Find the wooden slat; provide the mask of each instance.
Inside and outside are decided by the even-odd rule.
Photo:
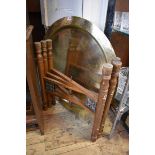
[[[76,86],[74,86],[74,84],[71,85],[67,83],[63,83],[57,80],[51,79],[53,78],[45,77],[43,78],[48,81],[57,85],[59,85],[69,89],[77,92],[85,95],[89,97],[95,101],[96,102],[97,101],[97,97],[95,96],[97,96],[94,92],[90,92],[86,91],[85,92],[78,87]]]
[[[48,72],[47,75],[48,76],[54,80],[55,80],[63,84],[64,84],[64,86],[68,87],[68,88],[83,94],[83,90],[82,92],[81,89],[80,89],[70,82],[67,81],[58,76]]]
[[[60,88],[58,91],[58,89],[54,92],[47,92],[53,96],[57,96],[61,98],[65,99],[71,102],[80,106],[86,110],[92,113],[94,112],[92,111],[88,108],[85,106],[84,105],[80,99],[79,99],[74,95],[68,95],[70,94],[63,92],[65,91],[60,91]]]
[[[67,81],[56,75],[52,73],[49,72],[48,71],[46,75],[51,78],[65,84],[66,85],[72,86],[71,85],[71,83]]]
[[[98,94],[87,89],[77,83],[73,80],[68,77],[62,73],[54,69],[50,70],[50,71],[59,76],[63,79],[66,80],[74,86],[72,87],[74,87],[78,88],[82,93],[83,91],[83,95],[84,94],[92,99],[96,102],[97,102]]]
[[[81,106],[86,110],[92,113],[95,113],[93,111],[84,105],[83,101],[78,98],[74,95],[72,95],[74,94],[70,95],[70,92],[69,92],[64,88],[60,86],[61,87],[57,87],[63,92],[65,93],[63,94],[69,95],[74,99],[77,101],[78,101],[78,105]],[[69,102],[73,102],[75,101],[71,101]],[[76,104],[76,103],[75,102],[75,104]]]

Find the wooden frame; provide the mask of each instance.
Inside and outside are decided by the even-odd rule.
[[[72,91],[83,94],[95,102],[96,102],[96,108],[94,122],[91,136],[91,140],[94,141],[100,136],[103,128],[105,118],[106,118],[108,110],[109,110],[109,104],[110,104],[113,97],[114,93],[113,93],[117,83],[117,78],[120,67],[121,61],[117,58],[118,59],[112,61],[112,64],[107,63],[103,65],[102,74],[102,80],[101,80],[99,93],[96,93],[85,88],[67,76],[57,70],[53,68],[52,44],[52,40],[47,40],[39,42],[35,42],[35,46],[38,60],[38,65],[40,76],[42,91],[44,106],[42,107],[47,107],[47,96],[51,95],[53,101],[56,95],[57,96],[68,101],[78,105],[87,110],[93,113],[95,113],[85,106],[83,101],[79,99],[76,95],[72,94],[71,91]],[[46,90],[45,86],[46,82],[51,83],[49,84],[54,85],[54,89],[52,91]],[[45,43],[47,46],[48,50],[45,49]],[[48,60],[46,56],[46,55],[48,55]],[[48,63],[48,68],[47,66]]]
[[[29,26],[28,27],[26,33],[26,76],[31,97],[32,101],[32,103],[35,115],[26,115],[26,124],[38,123],[40,130],[41,134],[44,134],[44,124],[41,105],[41,99],[38,90],[37,86],[36,73],[35,66],[33,58],[33,44],[31,34],[32,34],[33,26],[31,25]]]

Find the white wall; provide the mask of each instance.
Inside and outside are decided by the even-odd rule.
[[[87,19],[98,26],[100,29],[104,31],[105,24],[106,20],[106,16],[108,3],[108,0],[84,0],[83,3],[84,1],[83,6],[83,18]]]
[[[51,25],[56,21],[61,18],[67,16],[77,16],[82,17],[82,0],[40,0],[41,8],[42,19],[42,23],[46,26],[50,26]]]
[[[40,0],[42,17],[42,22],[45,26],[49,26],[51,25],[57,20],[63,17],[68,16],[77,16],[82,17],[90,21],[95,24],[102,30],[104,31],[105,24],[106,18],[107,8],[108,4],[108,0]],[[82,4],[83,6],[83,11],[82,9]],[[82,16],[82,12],[83,12],[83,16]]]

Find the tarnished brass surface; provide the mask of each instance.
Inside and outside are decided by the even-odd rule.
[[[96,26],[94,25],[90,22],[82,18],[73,16],[71,17],[66,17],[59,20],[54,23],[48,30],[45,36],[45,39],[49,39],[49,38],[53,40],[53,49],[54,63],[54,67],[60,71],[71,77],[82,85],[89,89],[96,91],[99,89],[100,77],[102,72],[102,68],[103,64],[109,62],[111,63],[112,58],[116,57],[115,53],[109,41],[102,31]]]

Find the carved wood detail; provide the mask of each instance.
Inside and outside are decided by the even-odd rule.
[[[53,60],[52,47],[52,40],[48,39],[47,41],[46,39],[47,44],[48,56],[48,64],[49,70],[53,68]]]
[[[46,41],[42,40],[41,43],[42,53],[43,51],[42,55],[43,54],[44,68],[44,70],[45,76],[48,70],[48,63],[47,54],[47,50]]]

